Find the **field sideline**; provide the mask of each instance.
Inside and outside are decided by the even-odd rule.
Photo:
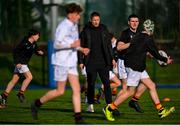
[[[26,94],[27,100],[26,104],[21,104],[17,98],[16,96],[17,90],[12,91],[8,99],[8,107],[5,109],[1,109],[0,112],[0,123],[3,124],[72,124],[74,123],[72,106],[71,95],[71,91],[68,89],[62,97],[43,105],[39,113],[39,120],[33,120],[31,116],[29,107],[31,101],[41,96],[46,92],[47,92],[47,89],[37,89],[35,90],[28,90]],[[140,100],[141,105],[145,111],[146,112],[141,114],[136,112],[128,107],[128,101],[127,101],[118,108],[122,112],[122,116],[116,117],[116,121],[114,122],[110,122],[106,120],[102,112],[102,108],[105,106],[104,100],[101,100],[101,104],[95,104],[95,113],[87,113],[85,112],[86,108],[86,104],[82,103],[83,115],[87,123],[92,124],[180,124],[180,99],[179,97],[180,93],[180,89],[158,89],[158,91],[161,101],[164,97],[168,97],[172,99],[172,101],[170,102],[164,102],[163,104],[168,107],[172,106],[176,106],[176,111],[171,115],[168,117],[161,120],[158,116],[147,91],[145,93]]]

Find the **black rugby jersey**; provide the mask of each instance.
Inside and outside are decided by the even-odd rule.
[[[32,55],[37,52],[37,46],[36,42],[32,43],[29,42],[27,37],[26,37],[14,48],[13,53],[14,64],[19,64],[17,63],[24,64],[28,64],[29,61]]]
[[[148,51],[153,57],[162,61],[167,62],[167,58],[164,57],[159,54],[158,51],[157,47],[155,45],[153,38],[148,35],[144,33],[137,33],[135,37],[131,40],[131,43],[128,49],[127,50],[126,55],[124,60],[125,62],[125,67],[128,67],[136,71],[138,71],[142,72],[146,67],[146,55]]]
[[[136,32],[132,32],[129,28],[123,31],[122,32],[120,38],[118,38],[116,45],[117,47],[118,42],[120,42],[129,43],[134,36],[135,36]],[[118,58],[123,59],[125,58],[126,50],[127,49],[119,51],[118,52]]]

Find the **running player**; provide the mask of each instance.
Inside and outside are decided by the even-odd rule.
[[[159,99],[156,88],[155,84],[150,78],[145,69],[146,65],[146,55],[148,51],[154,58],[155,58],[167,63],[168,64],[172,64],[172,60],[169,56],[168,58],[164,57],[159,54],[152,37],[149,36],[152,35],[154,30],[154,25],[153,21],[149,20],[147,20],[143,23],[144,29],[145,30],[135,36],[132,40],[127,51],[125,58],[125,64],[128,77],[127,78],[127,83],[128,89],[127,87],[127,92],[117,97],[115,101],[109,105],[103,108],[103,111],[107,119],[107,120],[111,121],[115,121],[115,120],[112,113],[114,109],[115,109],[129,97],[133,95],[140,81],[143,84],[148,88],[151,96],[151,98],[158,112],[159,118],[163,118],[167,116],[172,113],[175,109],[175,107],[172,107],[168,109],[163,106],[162,105]]]
[[[126,52],[127,51],[126,48],[128,48],[130,43],[132,39],[138,32],[139,21],[139,17],[137,15],[133,14],[131,14],[128,18],[128,23],[129,27],[125,30],[122,33],[119,39],[118,40],[117,44],[118,56],[118,65],[119,79],[121,79],[123,90],[118,93],[118,95],[123,94],[121,93],[126,92],[127,86],[126,88],[127,77],[127,73],[125,69],[124,60]],[[139,87],[138,85],[137,91],[129,102],[129,107],[133,108],[138,112],[142,113],[144,112],[142,108],[140,106],[138,102],[138,101],[140,97],[146,89],[146,87],[142,84],[141,83]]]
[[[19,91],[17,95],[18,98],[21,103],[23,103],[25,100],[24,91],[25,93],[26,89],[31,81],[33,77],[32,76],[31,72],[28,67],[28,63],[30,60],[33,53],[36,53],[38,55],[42,55],[44,54],[43,51],[37,49],[37,45],[36,43],[38,40],[40,36],[40,32],[34,29],[30,29],[27,34],[23,39],[15,48],[13,52],[13,56],[14,62],[15,67],[12,79],[9,82],[5,90],[0,96],[0,106],[1,108],[5,108],[7,104],[7,99],[11,91],[18,81],[21,75],[23,75],[25,78]]]
[[[72,101],[74,109],[74,113],[75,121],[76,124],[85,124],[81,114],[81,106],[80,91],[80,87],[77,68],[77,50],[82,51],[85,55],[88,53],[89,49],[85,49],[80,47],[80,42],[78,32],[78,27],[77,23],[80,18],[80,13],[82,12],[82,8],[78,5],[74,3],[71,3],[66,6],[66,11],[67,15],[65,19],[61,22],[59,24],[57,28],[56,28],[54,45],[55,53],[53,53],[52,58],[52,63],[54,66],[54,80],[55,80],[57,84],[57,88],[49,91],[44,95],[38,99],[31,103],[31,112],[34,119],[38,119],[38,110],[42,105],[55,98],[64,94],[65,88],[67,81],[68,80],[69,80],[72,90]],[[57,50],[60,49],[59,51]]]

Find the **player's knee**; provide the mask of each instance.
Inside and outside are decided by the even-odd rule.
[[[26,78],[27,79],[30,81],[33,79],[33,76],[31,75]]]
[[[57,95],[60,96],[64,94],[64,90],[57,90]]]

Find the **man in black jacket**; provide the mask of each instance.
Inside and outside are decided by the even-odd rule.
[[[100,23],[100,14],[97,12],[93,12],[90,17],[91,21],[86,25],[81,33],[80,37],[81,39],[81,46],[84,47],[89,48],[90,50],[89,54],[86,56],[81,53],[79,53],[79,58],[80,68],[82,68],[86,66],[87,77],[88,85],[87,98],[88,96],[88,103],[89,105],[87,111],[90,112],[94,112],[93,104],[94,102],[95,87],[95,83],[97,76],[97,72],[99,75],[101,80],[104,85],[104,92],[107,105],[108,104],[112,103],[112,98],[110,85],[109,76],[109,71],[112,67],[112,65],[116,65],[115,61],[113,57],[113,53],[111,45],[111,41],[108,30],[107,29],[105,25],[101,24]]]

